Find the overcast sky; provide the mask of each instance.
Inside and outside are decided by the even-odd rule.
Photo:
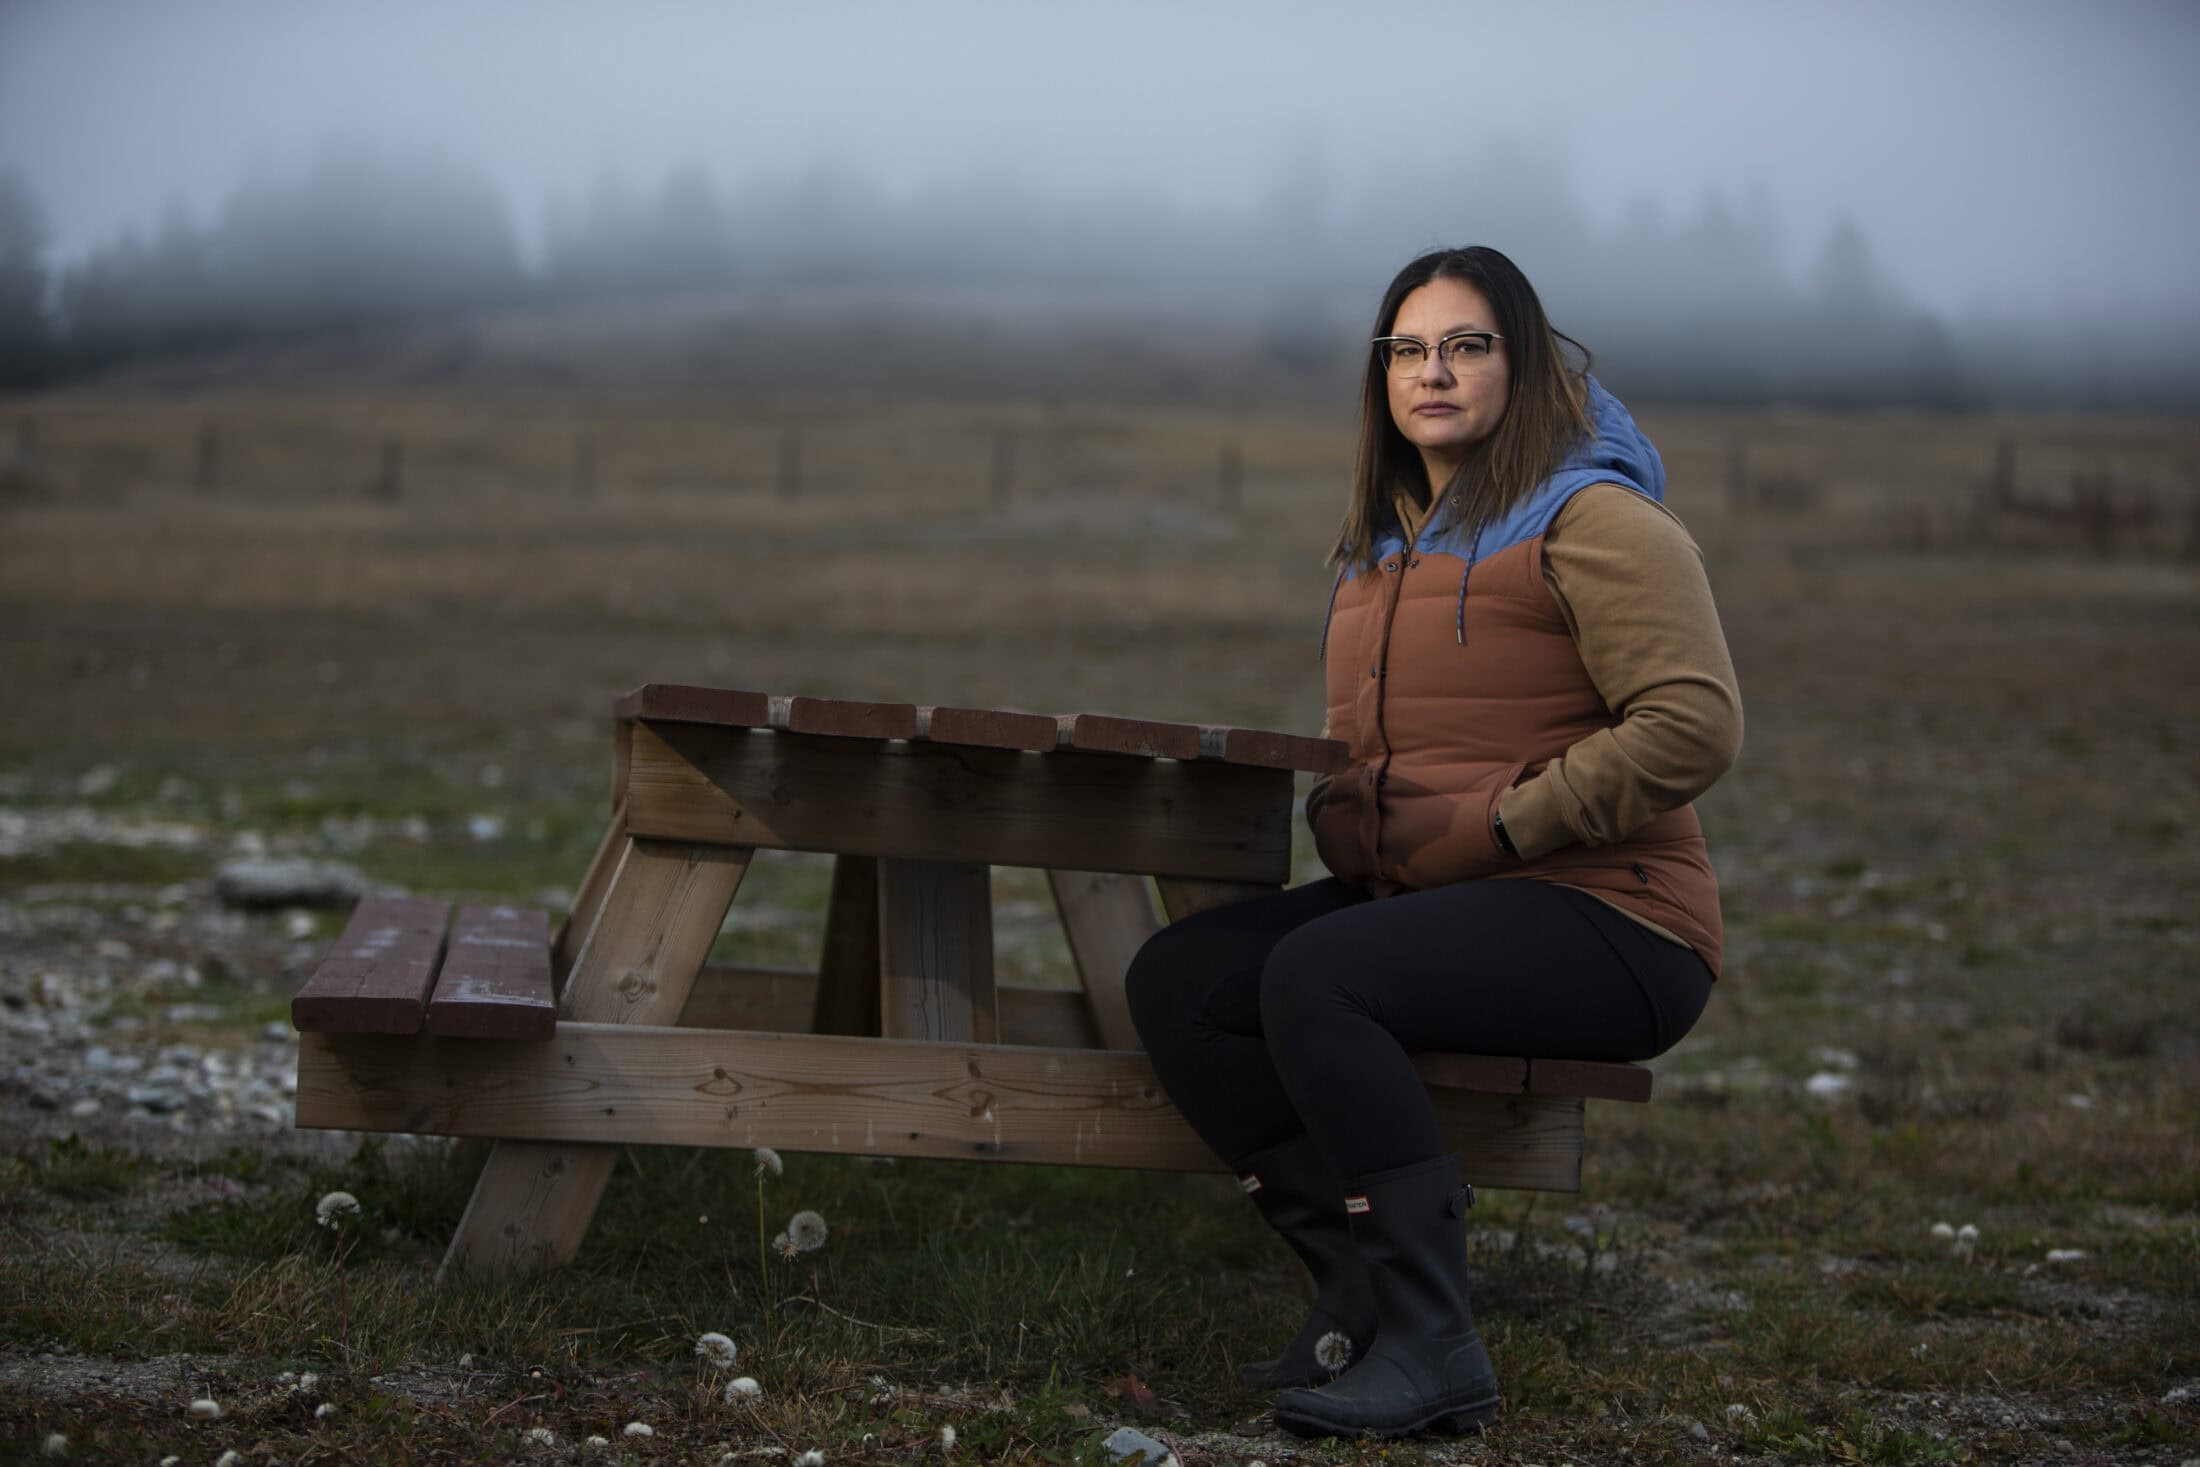
[[[1189,206],[1241,205],[1274,190],[1283,157],[1325,159],[1313,187],[1336,209],[1370,173],[1398,180],[1388,233],[1411,236],[1417,217],[1461,217],[1446,189],[1462,156],[1506,146],[1609,228],[1641,200],[1683,217],[1709,192],[1767,198],[1784,224],[1799,275],[1836,217],[1854,216],[1899,284],[1939,312],[2044,319],[2066,311],[2200,315],[2200,3],[1937,3],[1493,4],[972,4],[620,4],[0,0],[0,164],[25,174],[47,209],[56,257],[69,260],[180,203],[204,216],[252,166],[292,167],[332,135],[445,148],[498,178],[524,237],[538,234],[546,203],[616,167],[646,186],[675,164],[697,163],[733,184],[831,162],[906,192],[1004,176],[1066,199],[1158,192]],[[1506,246],[1506,220],[1491,217],[1477,242]]]

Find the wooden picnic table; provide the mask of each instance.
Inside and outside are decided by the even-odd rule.
[[[531,938],[542,978],[528,991],[525,912],[464,907],[445,947],[435,914],[399,906],[361,914],[293,1007],[301,1032],[297,1125],[497,1139],[443,1267],[504,1270],[555,1265],[577,1249],[623,1144],[670,1144],[1186,1170],[1225,1170],[1173,1109],[1135,1038],[1122,988],[1130,958],[1161,921],[1281,888],[1289,877],[1295,774],[1343,767],[1343,744],[1276,733],[1118,718],[839,701],[674,685],[645,685],[617,703],[613,817],[560,932]],[[1416,1057],[1467,1179],[1485,1186],[1578,1189],[1585,1098],[1647,1099],[1650,1073],[1638,1066],[1462,1055]],[[836,857],[818,973],[724,967],[707,961],[756,851],[826,851]],[[989,869],[997,864],[1046,870],[1083,988],[1066,992],[998,985],[994,965]]]

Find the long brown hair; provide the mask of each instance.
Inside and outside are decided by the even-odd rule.
[[[1391,282],[1382,299],[1371,337],[1390,334],[1406,295],[1433,280],[1445,277],[1474,286],[1489,303],[1504,344],[1510,388],[1509,405],[1491,433],[1471,448],[1449,485],[1436,486],[1431,515],[1479,528],[1497,519],[1553,473],[1573,446],[1590,435],[1584,382],[1589,363],[1588,349],[1552,327],[1531,284],[1511,259],[1493,248],[1474,246],[1429,252],[1407,264]],[[1329,562],[1363,570],[1374,566],[1376,537],[1391,515],[1394,494],[1425,482],[1426,469],[1417,449],[1400,432],[1390,414],[1386,373],[1379,354],[1370,348],[1363,383],[1351,497]],[[1562,341],[1581,353],[1581,366],[1569,367],[1560,351]]]

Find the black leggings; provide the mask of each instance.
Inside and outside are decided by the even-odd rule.
[[[1165,1087],[1196,1132],[1231,1164],[1305,1130],[1345,1180],[1443,1155],[1446,1148],[1410,1053],[1423,1050],[1604,1060],[1642,1060],[1667,1050],[1690,1029],[1708,1000],[1713,977],[1697,953],[1652,933],[1583,891],[1533,879],[1474,880],[1378,900],[1333,878],[1192,916],[1159,932],[1135,955],[1127,979],[1131,1016]]]

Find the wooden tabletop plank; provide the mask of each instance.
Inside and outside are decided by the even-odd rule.
[[[1023,711],[780,696],[758,691],[651,682],[618,698],[614,715],[623,723],[646,720],[754,728],[775,727],[795,732],[860,738],[929,739],[934,742],[1044,752],[1059,750],[1180,759],[1202,758],[1219,762],[1320,773],[1333,773],[1350,761],[1343,741],[1222,725],[1193,725],[1093,713],[1047,715]]]
[[[957,744],[1041,752],[1054,751],[1058,741],[1058,722],[1053,716],[1006,710],[987,710],[952,707],[933,707],[919,711],[924,737],[936,743]]]
[[[770,696],[764,692],[654,683],[646,684],[622,696],[615,704],[615,717],[624,722],[646,719],[743,727],[767,727],[770,723]]]
[[[369,896],[361,900],[328,955],[292,1000],[292,1024],[302,1032],[409,1035],[421,1031],[427,998],[443,952],[444,927],[450,908],[447,902],[400,896]]]
[[[1099,870],[1281,884],[1289,875],[1292,805],[1289,773],[1275,769],[1059,752],[1039,758],[1013,751],[914,741],[864,741],[645,722],[635,725],[627,820],[632,835],[721,844],[1059,869]]]
[[[427,1011],[426,1030],[436,1036],[539,1041],[553,1036],[556,1019],[551,976],[547,914],[538,909],[502,906],[462,906],[453,922],[447,952]]]
[[[918,730],[917,708],[913,703],[878,703],[797,696],[790,700],[785,728],[790,732],[863,738],[914,739]]]
[[[1198,759],[1201,751],[1200,730],[1196,725],[1159,722],[1094,713],[1062,714],[1058,721],[1058,749],[1184,760]]]
[[[1225,727],[1210,731],[1220,736],[1209,743],[1220,743],[1219,756],[1224,761],[1324,774],[1338,773],[1349,764],[1349,745],[1342,740],[1307,737],[1277,732],[1233,727]]]

